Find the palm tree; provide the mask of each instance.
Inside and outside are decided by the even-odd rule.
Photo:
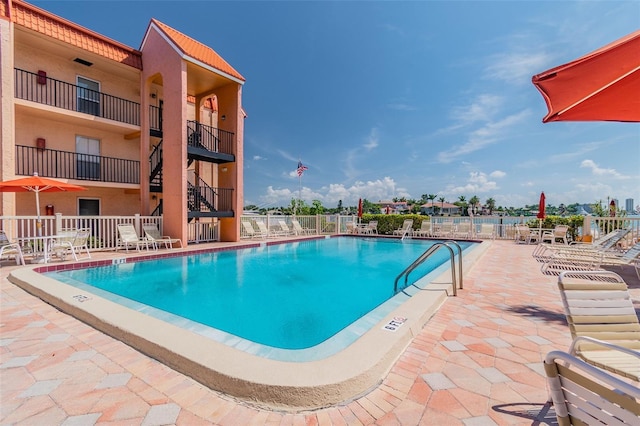
[[[445,197],[440,197],[439,196],[438,201],[441,202],[441,214],[443,214],[444,208]]]
[[[474,195],[469,201],[469,203],[474,212],[476,211],[476,208],[479,203],[480,203],[480,199],[476,196]]]
[[[458,205],[456,206],[460,207],[462,216],[466,215],[465,214],[466,209],[467,205],[466,197],[464,196],[459,196],[458,201],[453,204]]]
[[[486,205],[489,211],[489,215],[492,215],[493,211],[495,208],[495,200],[492,198],[488,198],[486,201]]]

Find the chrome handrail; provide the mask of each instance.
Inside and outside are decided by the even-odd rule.
[[[455,255],[454,251],[449,244],[453,244],[457,247],[459,256],[459,273],[460,277],[459,288],[463,289],[462,269],[462,250],[459,244],[456,241],[450,240],[449,241],[439,242],[434,244],[415,260],[397,276],[394,282],[394,295],[398,293],[398,281],[404,276],[405,280],[404,284],[407,285],[409,274],[433,254],[443,247],[445,247],[449,250],[450,256],[453,292],[453,296],[457,296],[458,283],[456,279],[455,260]]]

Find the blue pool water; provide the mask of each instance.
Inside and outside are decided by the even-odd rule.
[[[47,273],[51,278],[91,291],[93,287],[159,309],[260,344],[283,349],[300,349],[312,347],[331,337],[393,296],[393,287],[396,276],[431,245],[433,241],[404,241],[367,238],[331,238],[229,251],[225,251],[100,267]],[[409,285],[450,259],[448,250],[439,250],[432,258],[411,274]],[[473,243],[460,242],[461,248],[465,249]]]

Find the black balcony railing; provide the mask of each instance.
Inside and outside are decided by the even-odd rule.
[[[227,188],[214,188],[209,186],[204,183],[196,186],[188,182],[187,195],[188,210],[191,212],[229,212],[233,210],[232,203],[233,189]]]
[[[140,162],[135,160],[123,159],[48,149],[43,150],[33,147],[16,145],[16,175],[32,175],[37,172],[39,176],[45,177],[131,184],[140,184]]]
[[[204,149],[211,152],[229,154],[234,155],[234,133],[216,128],[211,126],[205,125],[198,122],[189,120],[187,123],[187,137],[188,145],[192,147]]]
[[[15,69],[15,97],[17,98],[68,110],[80,112],[120,122],[140,126],[140,104],[135,102],[120,98],[34,73],[19,69]]]
[[[158,132],[162,130],[162,109],[159,107],[151,105],[149,108],[149,116],[150,130]]]

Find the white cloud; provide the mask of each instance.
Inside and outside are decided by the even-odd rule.
[[[438,153],[437,158],[440,163],[449,163],[458,157],[472,153],[506,138],[509,134],[508,130],[516,125],[525,121],[531,114],[529,110],[525,110],[515,114],[508,116],[502,120],[495,122],[490,122],[468,134],[468,142],[453,147],[452,149]]]
[[[485,122],[492,119],[503,104],[503,98],[500,96],[488,94],[480,94],[471,104],[454,108],[451,113],[453,119],[463,124],[468,124],[479,121]]]
[[[366,141],[363,146],[367,151],[369,151],[377,147],[379,143],[378,129],[374,127],[375,128],[372,128],[368,137]]]
[[[326,206],[335,206],[340,200],[346,205],[355,205],[359,198],[368,199],[369,201],[376,202],[380,200],[387,200],[397,197],[411,197],[406,189],[398,186],[394,179],[385,176],[384,178],[370,181],[358,181],[349,187],[342,184],[334,183],[316,190],[304,186],[301,191],[301,197],[305,202],[310,203],[315,199],[319,200]],[[298,190],[286,188],[281,188],[277,189],[268,185],[266,193],[260,197],[260,203],[278,206],[285,205],[289,205],[292,198],[298,198],[299,194]]]
[[[599,176],[610,176],[617,179],[629,179],[629,177],[621,174],[614,169],[607,169],[599,167],[594,161],[587,159],[588,160],[583,160],[580,166],[582,168],[586,168],[591,169],[592,174]]]
[[[386,105],[389,109],[401,111],[413,111],[417,110],[417,108],[411,105],[403,103],[391,103]]]
[[[267,160],[266,158],[259,155],[254,155],[253,158],[253,160],[259,161],[262,160]]]
[[[447,188],[446,192],[449,196],[456,197],[463,195],[471,197],[480,193],[485,193],[497,190],[499,188],[496,182],[488,179],[487,175],[482,172],[470,172],[466,185],[456,186],[451,185]]]
[[[489,176],[495,178],[502,178],[506,176],[506,173],[502,171],[498,170],[497,170],[490,173]]]
[[[495,79],[507,82],[513,84],[530,84],[531,80],[531,76],[545,69],[550,62],[550,55],[542,52],[537,53],[531,52],[512,52],[493,55],[488,58],[491,63],[484,69],[484,77],[490,79]]]

